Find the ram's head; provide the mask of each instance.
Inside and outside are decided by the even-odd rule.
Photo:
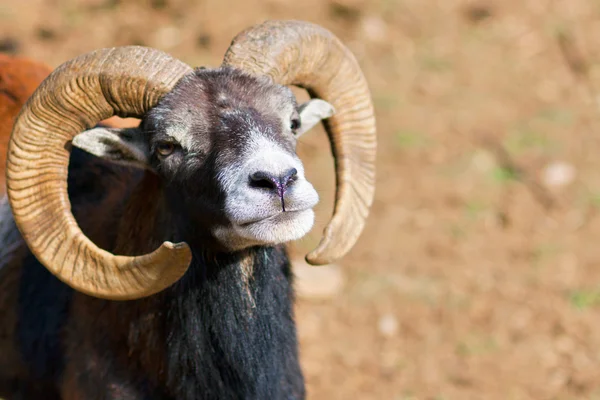
[[[315,266],[332,262],[349,251],[362,231],[374,191],[375,121],[368,87],[356,60],[334,35],[319,26],[298,21],[272,22],[261,24],[237,35],[227,52],[222,67],[214,70],[194,69],[159,51],[135,46],[99,50],[73,59],[56,69],[35,92],[16,121],[9,147],[7,171],[8,195],[16,222],[33,253],[53,273],[74,288],[94,296],[113,299],[135,299],[158,292],[178,280],[189,266],[191,256],[188,244],[167,242],[150,254],[133,257],[114,255],[93,244],[82,232],[72,214],[66,188],[69,143],[111,161],[152,170],[163,179],[172,209],[180,209],[183,217],[206,228],[218,248],[232,251],[255,245],[283,243],[304,236],[313,225],[313,208],[319,197],[304,176],[303,166],[295,153],[296,138],[324,118],[335,160],[337,189],[334,213],[317,248],[306,257]],[[89,128],[112,115],[142,118],[141,127],[128,129]],[[303,86],[313,99],[299,106],[287,85]]]

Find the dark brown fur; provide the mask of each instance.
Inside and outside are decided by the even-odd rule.
[[[211,180],[217,166],[211,157],[217,150],[234,158],[242,141],[243,122],[233,115],[222,119],[223,129],[193,147],[195,154],[181,154],[187,161],[183,166],[167,165],[156,166],[157,174],[113,165],[75,149],[71,157],[68,187],[74,214],[85,234],[101,247],[118,254],[135,255],[150,252],[165,240],[189,242],[192,249],[193,260],[187,274],[168,290],[145,299],[122,302],[100,300],[75,292],[51,275],[28,251],[7,213],[0,225],[3,242],[12,246],[0,261],[0,369],[0,396],[8,399],[202,399],[304,399],[304,383],[298,360],[290,266],[284,247],[256,247],[234,253],[226,253],[210,239],[209,227],[223,218],[219,211],[220,194]],[[256,120],[275,136],[279,124],[268,117],[272,104],[255,104]],[[157,107],[142,124],[153,135],[160,132],[160,111],[170,107],[168,98],[161,107]],[[243,98],[242,103],[225,102],[241,110],[256,99],[254,90],[230,98]],[[207,101],[216,101],[217,91],[206,91]],[[233,73],[225,71],[223,76],[243,79]],[[215,85],[229,80],[216,76]],[[199,100],[182,97],[192,105]],[[171,109],[184,110],[179,103]],[[293,150],[292,141],[284,145]],[[234,93],[235,85],[226,92]],[[262,82],[252,88],[261,89]]]

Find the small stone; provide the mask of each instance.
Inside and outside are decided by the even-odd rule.
[[[496,162],[493,155],[487,151],[479,150],[473,156],[471,160],[471,164],[476,171],[482,173],[486,173],[492,170],[496,166]]]
[[[364,18],[362,22],[362,31],[365,38],[371,41],[376,42],[384,42],[387,37],[387,27],[385,22],[381,18],[374,16],[370,16]]]
[[[320,266],[313,266],[308,264],[302,259],[298,259],[292,263],[295,276],[295,285],[296,293],[299,298],[314,299],[328,299],[337,296],[342,290],[344,282],[343,272],[339,266],[335,264]]]
[[[543,174],[543,181],[547,187],[563,187],[573,182],[575,178],[576,174],[576,170],[574,166],[565,162],[555,162],[550,164],[544,169]]]
[[[379,319],[378,324],[378,329],[381,335],[387,338],[391,338],[397,334],[399,327],[398,320],[394,315],[390,314],[385,314]]]
[[[165,49],[169,49],[173,48],[178,45],[181,41],[181,33],[180,29],[174,26],[165,26],[157,30],[154,35],[154,40],[155,44],[158,48]]]

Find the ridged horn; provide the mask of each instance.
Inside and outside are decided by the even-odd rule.
[[[32,252],[42,264],[61,280],[78,291],[100,298],[119,300],[142,298],[160,291],[177,281],[186,271],[191,261],[191,252],[186,243],[175,244],[167,242],[150,254],[132,257],[114,255],[98,247],[84,235],[73,216],[67,190],[67,181],[69,154],[68,145],[75,135],[114,115],[122,117],[141,117],[186,74],[192,71],[190,67],[160,51],[137,46],[126,46],[95,51],[78,57],[61,65],[40,85],[22,109],[14,125],[8,149],[7,166],[7,194],[16,223]]]
[[[328,264],[344,256],[353,246],[362,232],[374,195],[376,140],[376,129],[374,113],[370,92],[360,67],[351,52],[329,31],[315,24],[299,21],[268,21],[241,32],[235,37],[225,55],[223,65],[236,67],[256,75],[268,75],[277,83],[305,88],[312,97],[318,97],[332,103],[337,113],[325,122],[335,163],[336,177],[336,197],[333,215],[325,229],[323,237],[318,247],[306,256],[307,261],[314,265]]]

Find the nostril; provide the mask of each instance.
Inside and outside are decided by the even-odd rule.
[[[275,193],[283,199],[283,197],[287,190],[298,178],[297,176],[298,172],[296,168],[291,168],[285,172],[277,175],[264,171],[258,171],[249,175],[249,183],[250,187],[257,188],[267,189]]]
[[[273,175],[263,171],[259,171],[250,175],[250,186],[257,188],[274,189],[278,189],[278,179]]]
[[[288,187],[292,184],[297,180],[297,174],[298,172],[296,168],[291,168],[291,169],[287,171],[284,175],[281,180],[283,186]]]

